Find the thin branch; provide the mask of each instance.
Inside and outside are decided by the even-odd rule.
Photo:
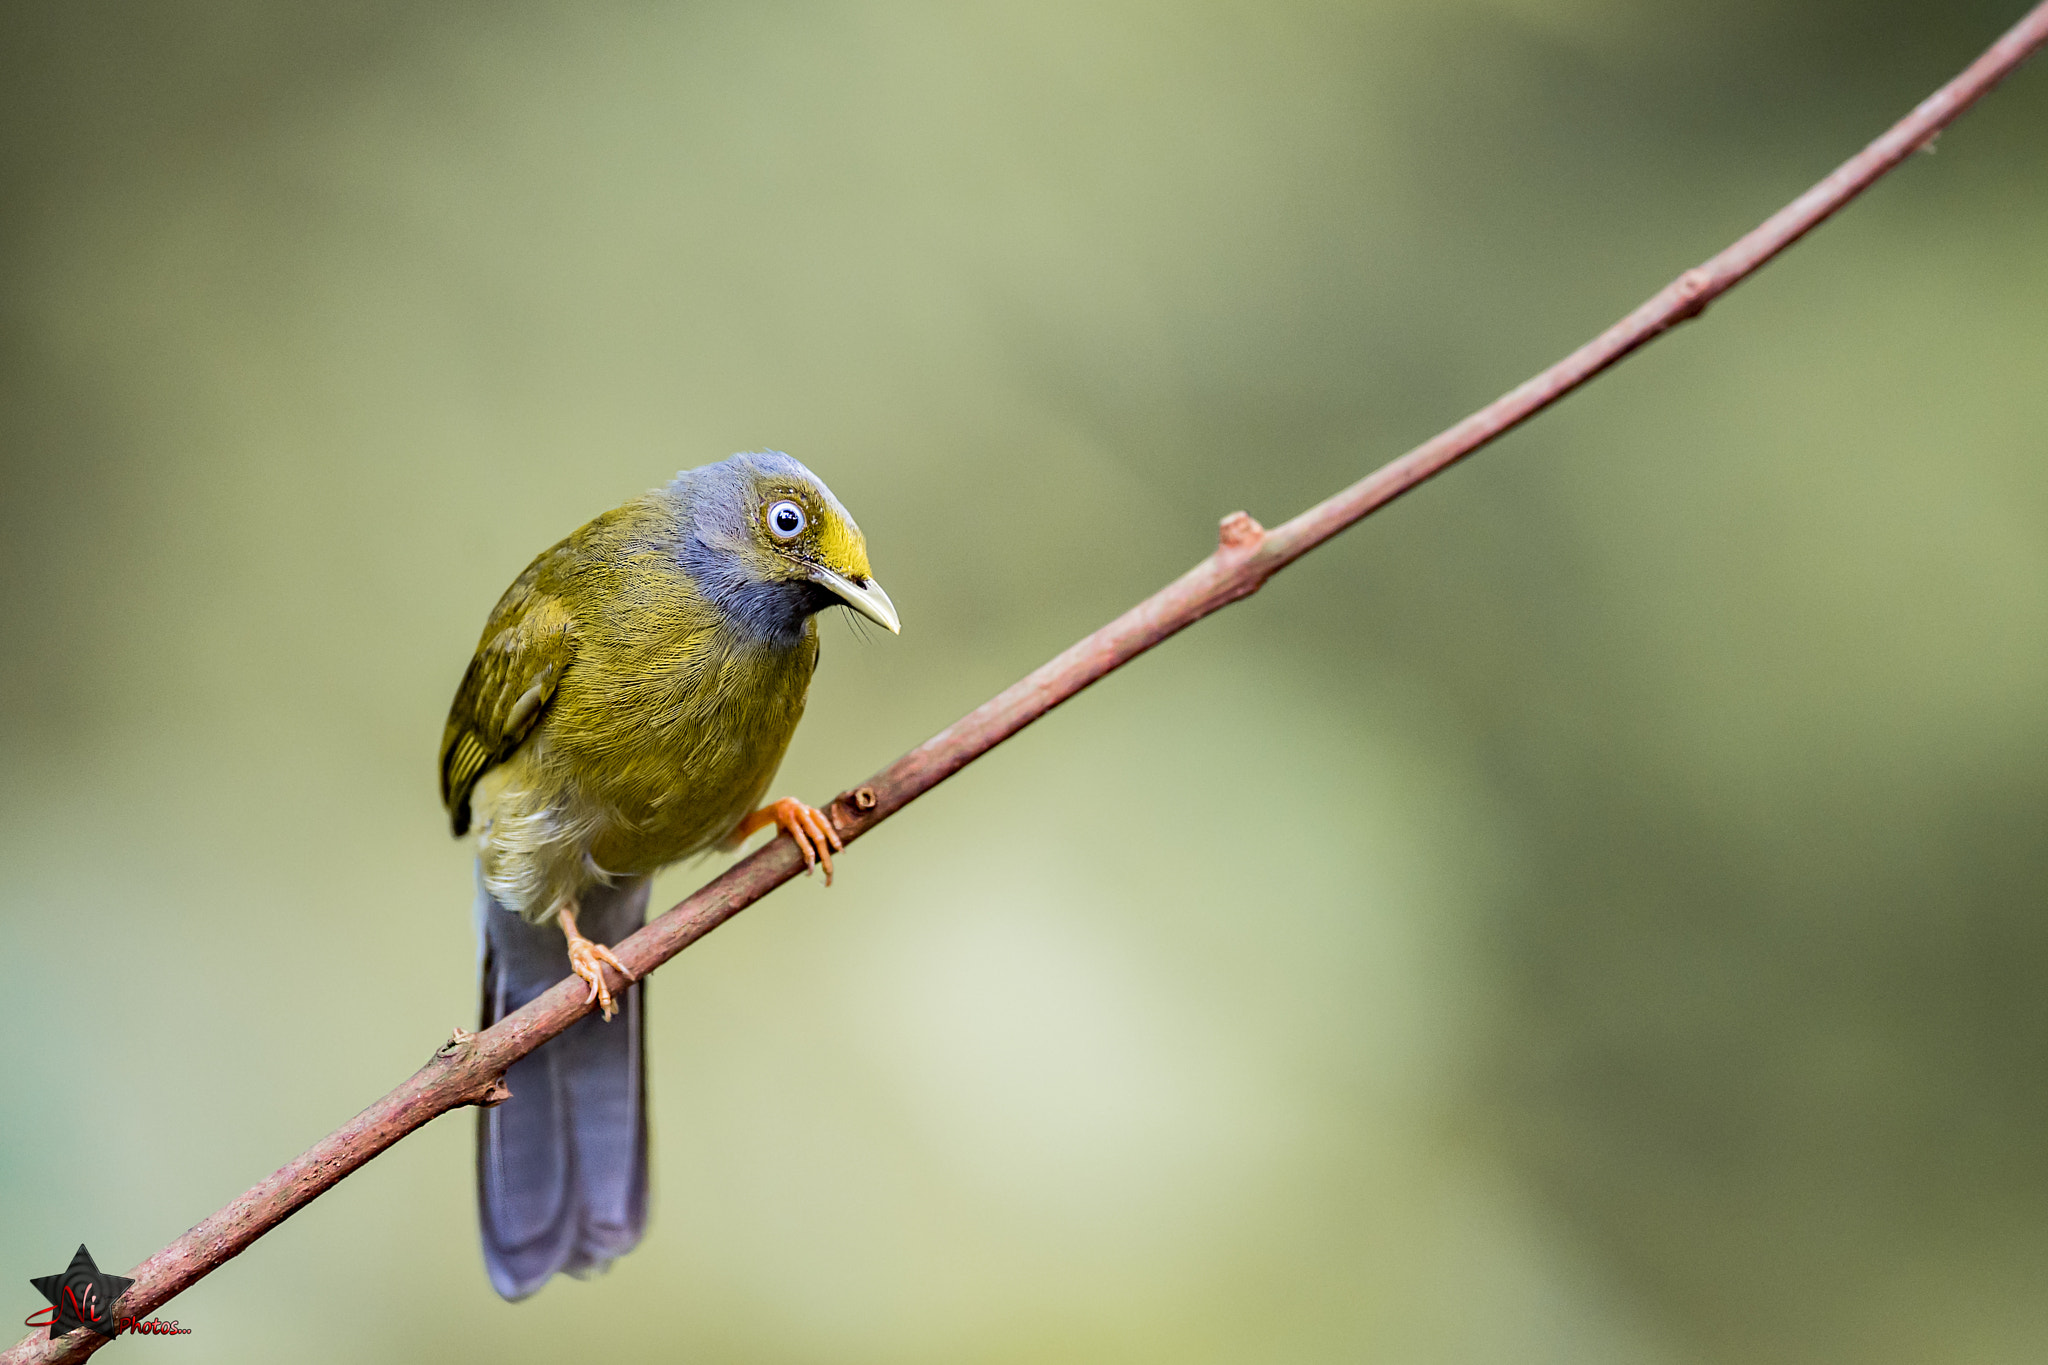
[[[1684,274],[1593,341],[1480,411],[1278,528],[1267,531],[1242,512],[1223,519],[1217,550],[1178,579],[829,805],[829,814],[849,843],[1090,684],[1203,617],[1256,591],[1268,577],[1332,536],[1541,411],[1644,344],[1700,312],[1917,150],[2048,41],[2048,0],[2044,0],[1973,64],[1856,156],[1726,250]],[[145,1318],[408,1133],[455,1107],[502,1102],[506,1068],[589,1012],[584,984],[572,976],[479,1035],[458,1031],[414,1076],[347,1124],[136,1268],[119,1313]],[[800,871],[800,858],[790,841],[778,837],[615,947],[637,976],[651,971]],[[80,1361],[108,1340],[81,1328],[55,1341],[33,1334],[0,1357],[0,1365]]]

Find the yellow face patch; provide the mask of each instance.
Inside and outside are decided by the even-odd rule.
[[[864,537],[856,526],[830,509],[825,509],[825,515],[821,517],[816,552],[818,563],[857,583],[867,582],[871,575],[871,568],[866,554]]]
[[[794,484],[770,487],[761,501],[758,523],[769,545],[787,556],[822,566],[858,584],[872,577],[862,532],[837,508],[819,499],[812,490]]]

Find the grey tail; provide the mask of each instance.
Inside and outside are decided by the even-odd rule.
[[[582,1276],[601,1271],[639,1242],[645,1226],[648,1188],[648,1128],[644,1063],[644,982],[625,990],[618,1013],[609,1023],[593,1012],[515,1064],[504,1077],[513,1098],[478,1113],[477,1174],[482,1247],[495,1291],[508,1300],[527,1298],[559,1270]],[[482,947],[482,1027],[514,1011],[569,974],[564,935],[556,922],[532,926],[479,887],[477,909]],[[592,886],[579,901],[578,928],[598,943],[615,945],[643,924],[651,880],[639,877],[614,887]]]

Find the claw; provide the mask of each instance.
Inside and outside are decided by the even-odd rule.
[[[602,965],[611,965],[629,983],[637,978],[609,948],[582,936],[576,927],[574,906],[565,902],[558,908],[557,913],[566,938],[569,961],[572,971],[590,986],[585,1003],[597,1002],[605,1020],[609,1021],[617,1010],[615,1000],[604,979]]]
[[[747,816],[736,828],[731,838],[735,843],[772,823],[791,838],[804,860],[806,875],[822,865],[827,886],[831,884],[833,869],[830,855],[834,851],[843,851],[845,843],[828,816],[819,810],[793,798],[784,798]]]
[[[787,835],[803,855],[803,874],[809,877],[816,867],[825,869],[825,886],[831,886],[831,855],[847,846],[825,812],[814,806],[808,806],[793,796],[785,796],[770,806],[764,806],[734,827],[729,839],[737,843],[755,831],[772,825]]]
[[[833,873],[831,853],[836,850],[843,851],[844,844],[836,830],[821,811],[793,798],[783,798],[770,807],[775,823],[792,838],[804,859],[807,875],[822,865],[826,886],[831,884]]]

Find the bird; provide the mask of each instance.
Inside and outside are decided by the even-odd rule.
[[[610,949],[642,924],[655,870],[774,825],[829,884],[841,837],[824,813],[792,797],[763,802],[802,714],[819,654],[817,615],[838,605],[899,634],[898,611],[872,573],[862,532],[822,480],[787,453],[759,450],[701,466],[596,518],[532,560],[492,610],[448,714],[440,751],[440,791],[455,836],[474,835],[484,1028],[574,972],[598,1008],[507,1070],[511,1099],[481,1111],[476,1152],[481,1239],[491,1285],[507,1301],[531,1296],[555,1274],[594,1275],[638,1244],[646,1224],[648,1185],[643,983],[612,991],[602,967],[634,979]]]

